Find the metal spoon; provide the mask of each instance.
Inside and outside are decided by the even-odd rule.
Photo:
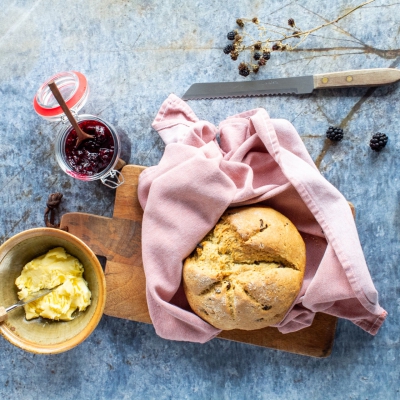
[[[39,299],[45,296],[53,291],[61,285],[57,285],[57,286],[51,289],[43,289],[30,295],[25,299],[21,300],[15,304],[7,308],[1,307],[0,308],[0,322],[2,322],[7,319],[7,313],[15,309],[15,308],[23,306]]]
[[[76,132],[78,137],[75,146],[77,149],[81,143],[85,140],[94,138],[94,136],[90,135],[83,131],[79,126],[77,122],[64,100],[55,82],[51,81],[48,85],[54,96],[64,112]]]

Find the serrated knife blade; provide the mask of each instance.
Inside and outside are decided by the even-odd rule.
[[[374,69],[353,70],[305,76],[261,80],[236,82],[220,82],[198,83],[192,84],[182,98],[184,100],[190,100],[219,98],[240,97],[285,94],[308,94],[312,93],[314,89],[351,87],[360,86],[378,86],[397,82],[400,78],[400,70],[393,68],[378,68]]]
[[[311,93],[314,89],[313,76],[302,76],[304,77],[282,78],[256,81],[234,82],[200,83],[193,84],[182,98],[183,100],[209,98],[239,97],[244,96],[270,95],[279,94],[304,94]]]

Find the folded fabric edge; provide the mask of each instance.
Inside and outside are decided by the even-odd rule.
[[[195,343],[204,344],[216,338],[222,331],[220,330],[206,337],[202,337],[202,339],[189,337],[185,339],[181,338],[172,338],[168,335],[164,335],[162,331],[155,326],[153,324],[156,334],[161,338],[167,340],[171,340],[179,342],[184,342]]]
[[[174,94],[170,94],[167,98],[162,104],[152,124],[152,126],[155,130],[159,130],[157,128],[159,123],[163,122],[165,116],[168,110],[174,106],[182,110],[191,122],[195,122],[199,121],[199,119],[189,105],[182,100]]]
[[[373,323],[370,323],[370,324],[365,321],[359,321],[349,320],[368,333],[374,336],[377,334],[379,330],[386,318],[388,314],[384,309],[382,312]]]

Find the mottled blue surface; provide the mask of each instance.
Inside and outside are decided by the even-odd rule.
[[[156,336],[152,326],[104,316],[96,331],[79,347],[60,355],[40,356],[20,351],[0,337],[0,399],[172,399],[400,399],[400,338],[399,229],[400,225],[399,184],[400,151],[399,84],[378,88],[315,91],[312,95],[189,101],[190,105],[199,117],[217,124],[227,116],[257,107],[265,107],[273,118],[286,118],[294,124],[324,176],[356,206],[359,235],[373,280],[380,294],[380,303],[390,314],[375,338],[347,321],[339,321],[332,355],[325,359],[317,359],[216,339],[204,345],[166,341]],[[43,213],[48,194],[59,191],[65,194],[61,212],[78,211],[111,216],[115,193],[98,183],[79,182],[65,175],[55,162],[54,141],[59,127],[41,119],[33,112],[32,99],[37,89],[46,78],[62,70],[79,70],[87,76],[92,94],[83,112],[99,115],[116,126],[124,140],[124,157],[129,163],[150,166],[158,163],[165,147],[150,125],[163,100],[172,92],[181,97],[191,83],[241,79],[234,63],[221,51],[227,42],[225,34],[234,27],[235,18],[257,16],[263,21],[285,26],[288,18],[292,16],[304,31],[334,18],[359,4],[356,0],[325,2],[315,0],[293,1],[217,1],[171,0],[166,1],[90,0],[82,1],[0,0],[0,243],[27,228],[43,226]],[[360,68],[395,67],[400,63],[399,27],[400,2],[377,0],[340,21],[336,27],[327,27],[313,34],[294,52],[273,54],[268,66],[248,79],[291,76]],[[371,135],[378,131],[386,132],[390,138],[387,147],[380,153],[373,153],[367,146]],[[345,139],[336,145],[326,146],[325,131],[331,123],[345,128]]]

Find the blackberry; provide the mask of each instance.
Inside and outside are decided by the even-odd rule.
[[[288,24],[290,27],[294,27],[295,26],[295,22],[293,18],[291,18],[288,20]]]
[[[254,49],[257,50],[261,50],[262,44],[260,41],[256,42],[254,45]]]
[[[275,51],[279,50],[280,48],[281,47],[277,44],[275,44],[272,46],[272,50]]]
[[[247,77],[250,73],[250,72],[247,66],[239,69],[239,74],[244,77]]]
[[[386,134],[378,132],[379,133],[374,134],[371,139],[370,142],[370,148],[375,151],[379,151],[383,149],[386,145],[388,141],[388,137]]]
[[[258,62],[259,65],[262,66],[266,64],[266,60],[263,58],[261,58]]]
[[[234,40],[236,35],[236,32],[234,31],[232,31],[227,34],[227,39],[230,40]]]
[[[271,55],[270,56],[270,52],[264,52],[262,56],[265,60],[269,60]]]
[[[255,60],[259,60],[261,58],[261,54],[257,52],[255,52],[253,56]]]
[[[330,126],[327,131],[326,134],[327,138],[333,141],[341,141],[343,138],[343,129],[331,126]]]
[[[230,44],[228,44],[223,50],[225,54],[229,54],[230,52],[234,50],[234,46]]]

